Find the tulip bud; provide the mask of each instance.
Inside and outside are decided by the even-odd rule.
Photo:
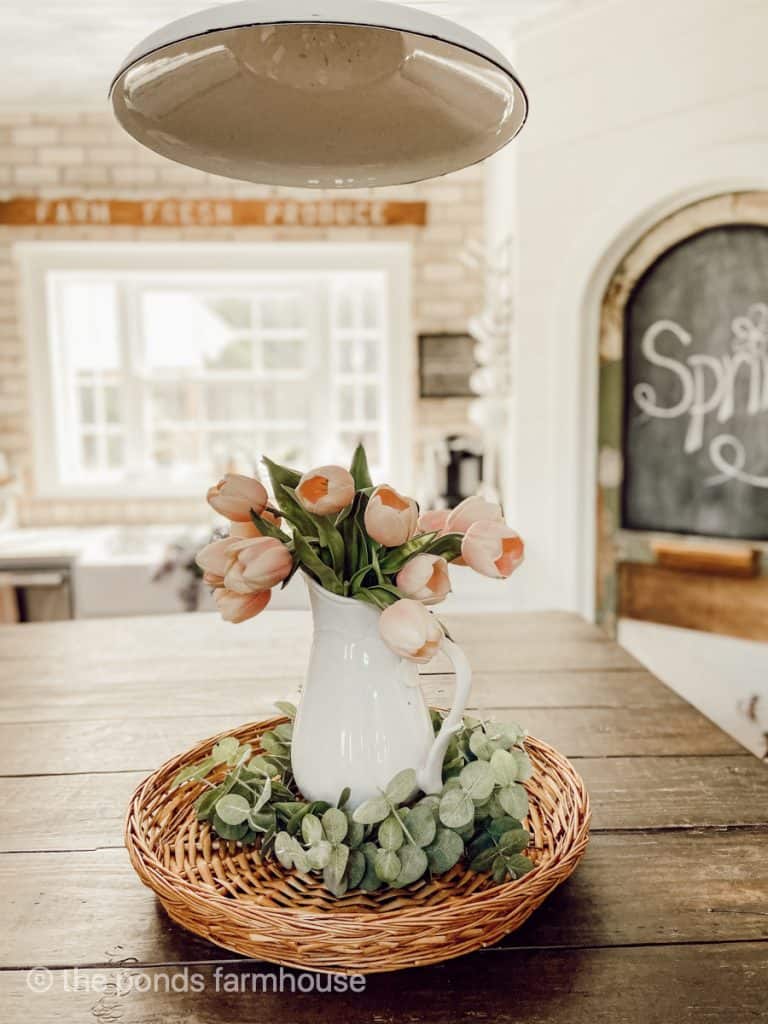
[[[269,603],[271,596],[271,590],[266,590],[255,593],[241,594],[222,588],[214,591],[214,599],[224,620],[233,623],[240,623],[259,614]]]
[[[249,522],[231,522],[230,527],[230,537],[233,538],[245,539],[258,537],[264,535],[256,524],[249,518]],[[280,528],[282,525],[282,518],[265,508],[260,514],[260,518],[265,520]]]
[[[449,513],[449,509],[437,509],[426,511],[419,516],[418,523],[418,533],[430,533],[434,532],[441,533],[445,531]]]
[[[465,499],[449,513],[446,524],[445,532],[452,533],[465,533],[474,522],[481,521],[503,521],[502,509],[498,503],[487,501],[478,495],[474,495]]]
[[[252,509],[259,516],[265,508],[268,499],[266,488],[256,479],[236,474],[227,474],[207,492],[207,501],[217,512],[231,521],[247,523],[251,521],[250,513]]]
[[[506,578],[522,563],[524,555],[524,543],[517,533],[503,522],[480,520],[470,526],[463,538],[461,551],[464,562],[483,575],[494,578]]]
[[[224,576],[224,585],[228,590],[243,594],[269,589],[287,577],[292,569],[292,556],[283,543],[276,538],[258,537],[258,538],[236,541],[229,550],[229,566]]]
[[[305,473],[296,488],[296,494],[303,507],[311,513],[320,516],[331,515],[339,512],[353,501],[355,493],[355,486],[353,478],[347,469],[337,466],[324,466]]]
[[[196,564],[204,571],[203,579],[206,584],[216,587],[224,587],[224,577],[229,567],[231,560],[230,550],[237,540],[229,537],[212,542],[204,547],[196,556]]]
[[[397,574],[396,581],[397,588],[408,597],[428,605],[439,603],[450,593],[451,587],[447,561],[440,556],[423,553],[413,556]]]
[[[396,547],[405,543],[413,537],[417,529],[418,515],[418,508],[414,500],[403,496],[387,485],[381,485],[374,490],[370,498],[365,511],[364,520],[366,531],[371,538],[386,547]]]
[[[436,654],[443,637],[442,629],[436,619],[420,602],[408,599],[402,599],[386,608],[380,616],[380,632],[383,640],[394,653],[409,660],[422,664],[429,662]]]

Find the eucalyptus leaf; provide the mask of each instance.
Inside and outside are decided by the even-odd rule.
[[[464,842],[456,832],[448,828],[438,827],[435,839],[424,851],[427,857],[430,870],[436,875],[444,873],[454,866],[464,854]]]
[[[397,853],[391,850],[381,849],[376,852],[374,863],[374,869],[378,877],[381,881],[393,883],[400,874],[401,864]]]
[[[337,808],[343,809],[349,801],[351,794],[351,788],[348,786],[342,790],[337,803]]]
[[[521,854],[505,858],[508,870],[514,873],[515,877],[519,878],[533,869],[535,866],[529,858]]]
[[[391,851],[396,851],[403,845],[404,839],[403,829],[400,823],[394,815],[390,815],[379,827],[378,834],[378,840],[379,844],[383,849]]]
[[[362,843],[365,836],[365,826],[355,820],[350,812],[344,812],[347,818],[348,826],[347,833],[345,839],[346,844],[352,849],[359,847]]]
[[[471,870],[478,872],[485,872],[489,871],[497,856],[497,852],[495,846],[490,846],[475,856],[470,862],[469,866]]]
[[[388,800],[383,796],[371,798],[358,806],[353,813],[353,819],[357,822],[364,825],[372,825],[382,821],[387,817],[390,811],[390,805]]]
[[[498,785],[505,787],[510,785],[517,780],[518,764],[516,758],[509,752],[502,749],[497,749],[493,754],[490,760],[490,765],[493,777]]]
[[[408,833],[415,844],[420,847],[428,847],[436,837],[437,826],[433,809],[422,804],[411,809],[406,822]]]
[[[530,835],[526,830],[520,829],[514,829],[506,832],[501,836],[498,842],[498,850],[506,856],[518,854],[528,848],[530,841]]]
[[[235,737],[229,736],[218,742],[213,748],[211,755],[217,765],[227,762],[236,755],[240,747],[240,742]]]
[[[297,709],[293,703],[285,701],[277,701],[274,706],[284,715],[290,719],[294,719],[296,715]]]
[[[398,875],[393,884],[397,887],[401,887],[409,885],[421,878],[428,866],[428,857],[420,847],[409,844],[405,844],[398,852],[401,867]]]
[[[347,864],[350,851],[348,847],[343,844],[333,846],[325,870],[326,874],[331,874],[340,881],[345,871]]]
[[[338,844],[342,842],[347,834],[348,826],[347,818],[344,812],[336,808],[330,808],[322,815],[322,826],[325,832],[327,839],[333,844]]]
[[[318,817],[312,813],[308,813],[302,818],[301,825],[301,832],[305,842],[310,845],[316,844],[324,839],[324,834],[323,825]]]
[[[359,850],[351,850],[349,854],[346,872],[347,876],[347,881],[349,889],[354,889],[359,886],[366,872],[367,863],[364,854]]]
[[[385,792],[386,797],[393,803],[398,804],[403,803],[409,799],[417,789],[417,779],[415,769],[405,769],[395,775],[386,787]]]
[[[221,819],[214,810],[211,821],[212,826],[220,838],[227,840],[239,840],[243,838],[248,831],[248,826],[244,823],[237,825],[230,825]]]
[[[376,872],[375,865],[378,850],[375,844],[371,842],[366,842],[361,847],[359,852],[362,854],[365,860],[365,872],[359,884],[361,889],[368,892],[375,891],[381,887],[383,883]]]
[[[201,781],[215,767],[217,763],[213,757],[209,757],[201,761],[183,768],[179,771],[172,781],[171,788],[175,788],[184,783],[190,781]]]
[[[222,792],[220,787],[215,787],[204,792],[197,800],[195,804],[196,815],[199,821],[207,820],[212,814],[214,807]]]
[[[321,840],[311,846],[307,852],[307,857],[311,870],[322,870],[326,868],[330,862],[333,850],[332,844],[326,840]]]
[[[242,796],[230,793],[221,797],[217,802],[215,806],[215,812],[219,819],[228,825],[235,826],[239,825],[246,821],[250,810],[250,806],[247,800]]]
[[[459,780],[465,793],[475,801],[482,802],[490,797],[494,787],[495,780],[491,765],[487,762],[478,760],[468,764],[460,771]]]
[[[471,797],[459,786],[445,791],[441,799],[439,809],[440,822],[449,828],[460,828],[471,823],[474,817],[474,803]]]
[[[514,783],[514,784],[500,788],[497,792],[498,801],[506,812],[512,816],[521,819],[526,816],[528,809],[528,799],[526,791],[521,785]]]

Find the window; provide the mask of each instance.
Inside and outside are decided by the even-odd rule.
[[[284,463],[306,466],[347,459],[357,441],[363,439],[378,477],[402,481],[408,470],[411,342],[408,320],[408,247],[398,244],[371,245],[153,246],[20,245],[34,358],[36,451],[40,493],[112,495],[117,485],[134,494],[195,493],[232,465],[252,467],[263,452]]]

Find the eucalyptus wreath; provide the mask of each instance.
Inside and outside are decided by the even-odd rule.
[[[444,874],[463,858],[471,870],[491,873],[496,882],[519,878],[534,866],[525,853],[532,837],[522,824],[529,805],[523,782],[531,776],[531,763],[523,747],[524,731],[516,724],[481,720],[466,716],[458,732],[451,738],[443,763],[443,787],[441,793],[426,795],[418,790],[416,772],[409,768],[397,774],[378,795],[349,810],[350,788],[343,790],[335,806],[323,801],[305,802],[297,790],[291,770],[292,720],[281,724],[259,737],[263,752],[254,756],[252,747],[230,736],[218,741],[207,758],[181,769],[171,786],[201,784],[204,788],[195,803],[197,819],[209,823],[216,836],[245,846],[259,845],[262,855],[276,858],[285,869],[321,876],[325,887],[337,898],[356,888],[367,892],[410,885],[423,877]],[[207,777],[222,764],[229,768],[222,780],[214,784]],[[297,711],[293,705],[282,701],[276,707],[291,720]],[[436,733],[443,723],[443,713],[431,712]]]

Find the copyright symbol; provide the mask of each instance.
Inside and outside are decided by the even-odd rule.
[[[43,993],[49,991],[53,983],[53,977],[51,971],[44,967],[38,967],[32,969],[27,972],[26,979],[27,985],[30,990],[37,993]]]

